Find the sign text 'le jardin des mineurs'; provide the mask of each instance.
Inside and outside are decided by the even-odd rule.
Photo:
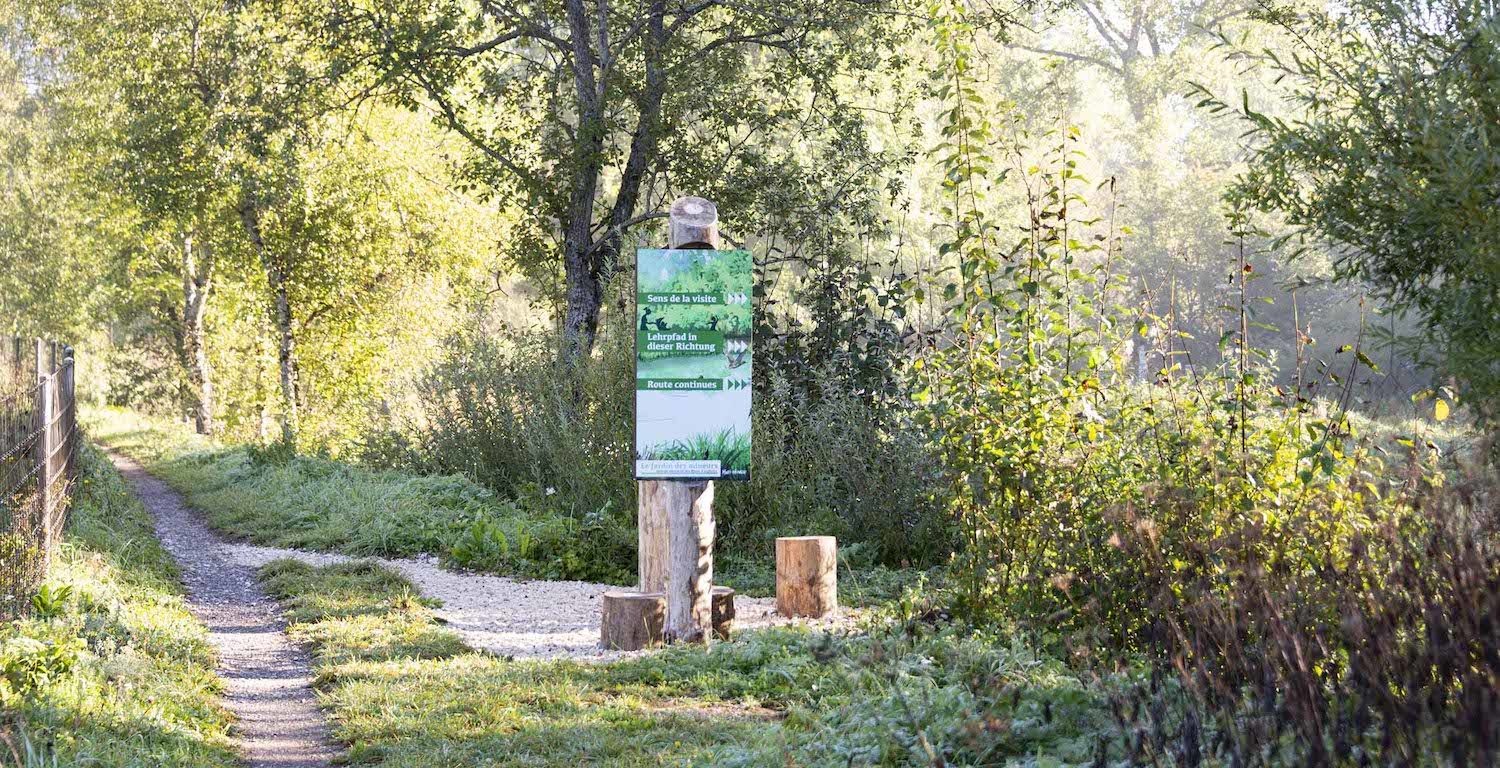
[[[752,319],[751,315],[752,263],[749,251],[641,249],[637,256],[636,363],[636,478],[678,480],[749,479],[751,424]]]

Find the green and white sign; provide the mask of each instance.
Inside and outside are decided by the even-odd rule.
[[[751,311],[752,263],[749,251],[641,249],[637,255],[636,434],[636,478],[641,479],[749,479],[751,424],[752,321]]]

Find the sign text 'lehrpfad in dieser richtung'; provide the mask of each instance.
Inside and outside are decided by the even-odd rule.
[[[636,476],[640,479],[748,479],[750,466],[750,421],[752,353],[751,312],[752,264],[749,251],[641,249],[637,260],[636,429]]]

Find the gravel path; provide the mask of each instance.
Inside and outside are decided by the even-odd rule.
[[[279,558],[292,558],[318,566],[363,559],[377,562],[402,574],[415,585],[423,596],[440,600],[443,607],[436,613],[472,647],[512,658],[602,660],[637,654],[602,649],[599,636],[601,594],[623,587],[575,581],[525,581],[506,577],[455,572],[440,568],[435,558],[407,559],[362,558],[240,544],[226,544],[223,549],[239,566],[255,568]],[[736,596],[736,631],[795,623],[776,614],[774,599]],[[845,611],[839,616],[813,624],[828,626],[851,624],[853,617]]]
[[[439,600],[443,604],[436,614],[471,647],[511,658],[603,660],[636,654],[602,649],[599,640],[601,595],[623,587],[575,581],[529,581],[500,576],[456,572],[441,568],[434,557],[410,559],[358,558],[345,555],[249,545],[224,541],[204,526],[199,517],[185,508],[179,496],[128,459],[113,454],[114,462],[133,481],[157,516],[159,530],[168,547],[187,568],[190,588],[196,579],[190,560],[212,563],[213,580],[244,581],[242,597],[246,603],[266,604],[254,580],[255,569],[276,559],[291,558],[319,566],[362,560],[377,562],[406,576],[423,596]],[[776,614],[774,599],[741,597],[736,597],[735,632],[795,623]],[[829,627],[853,625],[854,615],[847,610],[823,621],[794,620],[798,623]],[[272,621],[272,635],[284,644],[278,623]]]
[[[112,452],[108,453],[115,467],[129,482],[154,519],[158,537],[182,569],[191,610],[210,630],[211,640],[219,652],[219,674],[226,684],[225,704],[237,717],[236,730],[247,765],[253,768],[308,768],[326,766],[341,752],[334,744],[310,683],[310,658],[287,639],[278,607],[260,589],[253,566],[238,561],[236,547],[224,543],[175,492],[128,457]]]

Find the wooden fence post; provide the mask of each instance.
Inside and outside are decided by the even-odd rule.
[[[36,424],[35,460],[37,469],[37,502],[38,508],[35,523],[40,528],[37,532],[43,552],[43,573],[50,558],[52,534],[50,517],[53,504],[51,461],[54,447],[52,423],[55,405],[54,398],[54,380],[42,369],[44,344],[38,338],[36,345],[37,378],[35,418]]]
[[[65,344],[62,348],[63,360],[59,373],[60,379],[58,388],[62,455],[62,471],[67,502],[65,512],[70,512],[76,488],[77,476],[77,448],[76,363],[73,348]],[[59,528],[66,523],[66,515],[60,522]]]
[[[641,592],[665,592],[667,607],[662,636],[668,642],[709,642],[713,627],[713,545],[715,533],[712,481],[643,480],[639,482],[639,571]],[[669,249],[718,249],[719,242],[717,206],[704,198],[686,197],[674,201],[669,214]]]

